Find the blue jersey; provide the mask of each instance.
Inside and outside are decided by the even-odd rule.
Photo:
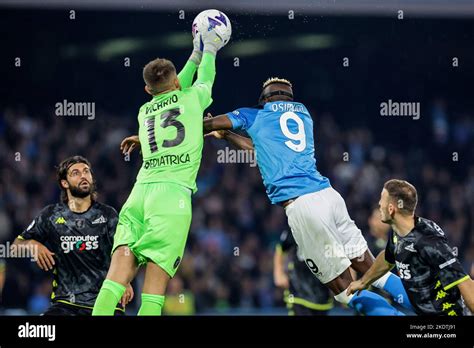
[[[314,155],[313,123],[311,116],[305,106],[301,103],[277,101],[264,104],[264,108],[240,108],[227,114],[232,123],[234,129],[245,130],[252,139],[256,153],[257,164],[261,173],[268,197],[274,204],[309,193],[318,191],[331,186],[329,180],[318,172]]]

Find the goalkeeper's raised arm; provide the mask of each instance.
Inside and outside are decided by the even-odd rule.
[[[212,101],[212,88],[216,74],[215,59],[217,52],[222,46],[222,39],[212,31],[201,34],[201,39],[203,43],[203,54],[201,62],[198,69],[198,77],[193,86],[198,92],[198,97],[202,107],[206,107],[210,105]]]
[[[178,77],[182,90],[191,86],[194,78],[195,73],[201,61],[203,52],[202,51],[203,45],[201,41],[201,36],[196,34],[193,40],[193,50],[187,62],[181,71],[179,72]]]

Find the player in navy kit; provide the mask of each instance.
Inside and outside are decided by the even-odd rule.
[[[61,198],[62,202],[46,206],[24,231],[16,238],[14,244],[23,246],[31,249],[38,265],[43,271],[53,271],[53,291],[51,295],[51,306],[43,315],[68,315],[87,316],[92,314],[92,310],[101,285],[105,278],[111,259],[111,252],[118,219],[118,215],[115,209],[96,200],[95,182],[90,163],[86,158],[79,156],[73,156],[62,161],[58,168],[57,175],[58,183],[62,191]],[[133,290],[130,285],[115,310],[116,315],[124,313],[124,307],[133,297]]]
[[[447,239],[442,229],[434,222],[415,215],[415,211],[417,203],[417,193],[415,187],[406,181],[393,179],[385,183],[379,203],[382,222],[389,224],[394,229],[390,233],[385,252],[380,253],[373,265],[362,278],[352,283],[348,290],[348,294],[368,287],[375,280],[395,267],[398,272],[416,313],[420,315],[436,315],[459,316],[464,315],[466,305],[470,311],[474,313],[474,282],[464,270],[457,258],[454,251],[448,244]]]
[[[281,233],[279,244],[277,244],[274,256],[274,281],[276,286],[284,290],[284,298],[288,311],[288,315],[297,315],[320,316],[327,315],[329,310],[333,308],[333,301],[329,289],[320,282],[307,267],[304,261],[300,259],[300,254],[291,232],[286,230]],[[287,266],[285,270],[285,262],[288,261]]]
[[[313,123],[311,116],[304,105],[293,101],[293,92],[291,83],[286,79],[271,78],[264,83],[258,106],[250,108],[240,108],[226,114],[204,120],[204,128],[206,132],[225,130],[211,133],[218,138],[225,138],[240,149],[255,150],[258,166],[261,173],[267,194],[272,203],[284,207],[292,233],[306,264],[319,280],[336,294],[335,299],[367,315],[401,315],[380,296],[365,290],[355,295],[347,295],[346,290],[353,279],[348,268],[352,266],[357,272],[364,273],[372,265],[374,258],[368,249],[367,244],[360,231],[348,214],[344,200],[331,186],[328,178],[321,175],[317,169],[314,154]],[[410,304],[399,278],[392,274],[387,274],[373,285],[386,291],[401,304],[409,308]],[[232,133],[229,129],[246,131],[251,139]]]

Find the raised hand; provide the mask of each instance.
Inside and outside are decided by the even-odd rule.
[[[120,149],[124,155],[129,154],[136,148],[140,148],[141,145],[140,142],[138,135],[132,135],[134,136],[127,137],[123,139],[120,145]]]

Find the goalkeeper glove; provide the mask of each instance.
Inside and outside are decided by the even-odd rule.
[[[204,46],[203,50],[204,52],[208,52],[214,55],[216,55],[217,51],[221,48],[223,47],[223,41],[219,35],[218,36],[214,29],[201,34],[202,39]]]
[[[193,39],[193,51],[191,55],[188,60],[190,60],[194,62],[198,67],[201,61],[203,52],[202,52],[204,44],[202,42],[200,33],[196,33],[196,34]]]

